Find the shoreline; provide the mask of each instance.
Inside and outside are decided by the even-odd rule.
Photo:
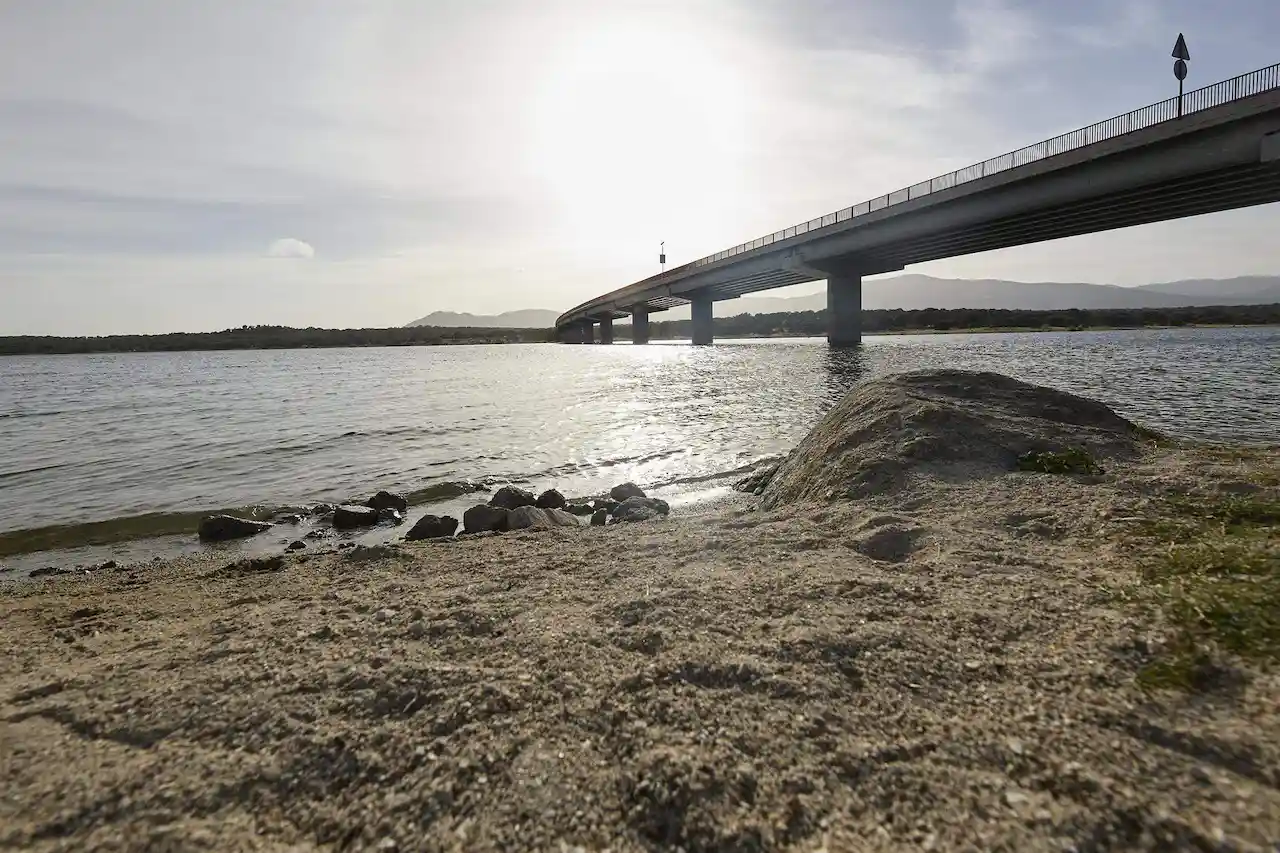
[[[1228,502],[1280,490],[1280,450],[1246,451],[1164,442],[1089,478],[1017,472],[968,480],[912,476],[903,492],[764,509],[756,496],[657,521],[573,530],[558,528],[246,560],[211,554],[23,585],[0,594],[0,641],[15,652],[0,662],[10,757],[0,842],[42,851],[65,841],[84,851],[210,845],[219,849],[560,849],[799,849],[1042,849],[1103,838],[1132,851],[1223,845],[1259,850],[1280,834],[1280,677],[1216,652],[1207,697],[1142,683],[1178,640],[1138,569],[1165,547],[1133,540],[1135,525],[1164,523],[1168,494]]]

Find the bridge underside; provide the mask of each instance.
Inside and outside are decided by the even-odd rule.
[[[815,220],[805,229],[789,229],[606,294],[564,314],[557,323],[562,327],[644,315],[691,303],[695,342],[710,342],[711,303],[761,291],[826,279],[832,343],[858,342],[862,277],[900,270],[912,264],[1280,201],[1280,85],[1260,94],[1212,108],[1186,120],[1169,120],[938,189],[885,201],[851,217]],[[647,325],[636,341],[647,340]]]

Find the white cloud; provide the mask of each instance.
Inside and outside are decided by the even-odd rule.
[[[315,251],[313,245],[295,238],[287,237],[274,240],[268,248],[267,253],[270,257],[283,258],[305,258],[309,259],[315,257]]]

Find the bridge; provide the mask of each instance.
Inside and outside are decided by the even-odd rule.
[[[712,343],[712,304],[748,293],[823,279],[827,281],[828,341],[833,346],[857,345],[861,340],[861,277],[900,270],[909,264],[1278,201],[1280,197],[1280,63],[1171,98],[749,241],[597,297],[559,316],[555,327],[562,342],[613,343],[613,320],[631,316],[632,343],[648,343],[650,314],[690,303],[694,345]]]

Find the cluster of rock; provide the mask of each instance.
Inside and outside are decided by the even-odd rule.
[[[510,485],[500,488],[486,504],[476,504],[464,513],[461,523],[464,534],[498,533],[531,528],[574,527],[582,525],[581,518],[589,516],[591,525],[600,526],[611,522],[633,522],[658,518],[669,514],[669,506],[665,501],[647,497],[641,488],[632,483],[624,483],[612,489],[608,499],[599,499],[589,502],[570,503],[558,490],[551,489],[535,497],[532,492]],[[426,515],[420,519],[405,538],[411,540],[453,536],[460,522],[449,516]]]
[[[750,475],[734,484],[734,490],[760,496],[780,466],[780,464],[772,464],[753,471]]]
[[[477,504],[466,511],[461,521],[450,516],[423,515],[404,536],[409,541],[453,537],[461,525],[463,533],[504,532],[523,529],[582,525],[580,518],[590,517],[590,525],[648,520],[668,515],[669,507],[665,501],[649,497],[633,482],[613,487],[608,498],[571,503],[557,490],[549,489],[536,497],[529,491],[510,485],[499,488],[487,504]],[[386,491],[380,491],[365,502],[336,505],[322,504],[312,508],[309,515],[341,532],[370,527],[381,523],[402,524],[408,509],[408,501],[404,496]],[[223,514],[204,517],[198,528],[199,539],[206,542],[225,541],[257,535],[279,524],[299,524],[303,520],[300,514],[284,514],[270,522]],[[289,544],[289,550],[299,550],[307,546],[300,540]],[[307,535],[317,539],[329,534],[317,530]]]

